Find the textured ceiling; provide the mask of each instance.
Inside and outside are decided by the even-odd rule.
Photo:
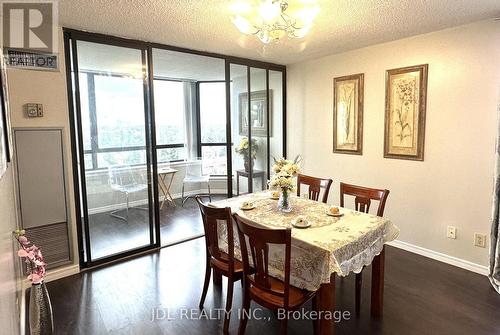
[[[60,26],[121,36],[166,44],[283,64],[288,64],[411,36],[481,20],[500,16],[500,0],[327,0],[317,0],[321,10],[310,33],[302,40],[285,40],[279,44],[264,47],[255,37],[240,34],[230,21],[230,0],[59,0]],[[300,0],[289,0],[290,4]]]

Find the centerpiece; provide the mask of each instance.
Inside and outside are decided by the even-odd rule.
[[[53,320],[52,308],[47,289],[44,282],[44,278],[46,273],[46,263],[40,249],[29,241],[25,234],[25,230],[15,230],[14,236],[21,246],[17,253],[19,257],[24,259],[29,273],[28,278],[32,284],[30,291],[29,312],[29,316],[30,334],[35,335],[46,335],[53,334],[54,327]]]
[[[249,172],[252,167],[257,154],[258,148],[258,143],[256,139],[252,137],[251,144],[251,152],[250,154],[249,146],[249,142],[248,137],[244,136],[241,140],[238,146],[235,150],[238,154],[242,155],[244,160],[244,167],[246,172]]]
[[[292,208],[290,201],[290,194],[295,191],[296,183],[294,179],[300,171],[300,167],[299,164],[301,160],[299,155],[293,161],[282,158],[278,159],[274,158],[274,164],[272,168],[274,174],[271,178],[269,184],[270,188],[274,189],[278,189],[281,191],[279,200],[278,201],[278,209],[283,212],[291,212]]]

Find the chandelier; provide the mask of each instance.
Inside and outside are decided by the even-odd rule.
[[[285,37],[292,38],[303,38],[309,31],[312,26],[313,21],[319,11],[319,7],[312,0],[302,0],[296,2],[302,2],[303,6],[295,6],[301,8],[290,7],[287,0],[262,0],[252,6],[248,1],[244,2],[242,1],[234,3],[231,7],[233,14],[232,23],[244,34],[257,36],[264,44],[274,43]]]

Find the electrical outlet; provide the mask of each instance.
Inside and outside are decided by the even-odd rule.
[[[447,229],[447,238],[452,239],[456,239],[456,229],[457,231],[456,227],[452,226],[448,226]]]
[[[478,233],[474,233],[474,246],[481,247],[481,248],[485,248],[486,246],[486,235]]]

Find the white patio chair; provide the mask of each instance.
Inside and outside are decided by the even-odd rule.
[[[129,198],[130,194],[144,191],[148,189],[148,185],[144,181],[144,177],[141,171],[139,170],[132,171],[130,166],[112,166],[108,168],[108,174],[110,187],[116,191],[125,194],[126,200],[126,215],[123,216],[116,213],[123,211],[123,209],[119,209],[111,212],[111,216],[128,222],[129,214],[129,209],[149,210],[148,209],[139,207],[129,207]]]
[[[196,159],[198,160],[188,161],[186,167],[186,174],[183,180],[181,200],[182,200],[182,207],[188,199],[193,197],[197,195],[208,195],[201,193],[195,194],[185,197],[184,198],[185,185],[194,184],[207,184],[208,194],[211,203],[212,199],[211,200],[210,180],[210,174],[203,174],[203,161],[200,159]]]

